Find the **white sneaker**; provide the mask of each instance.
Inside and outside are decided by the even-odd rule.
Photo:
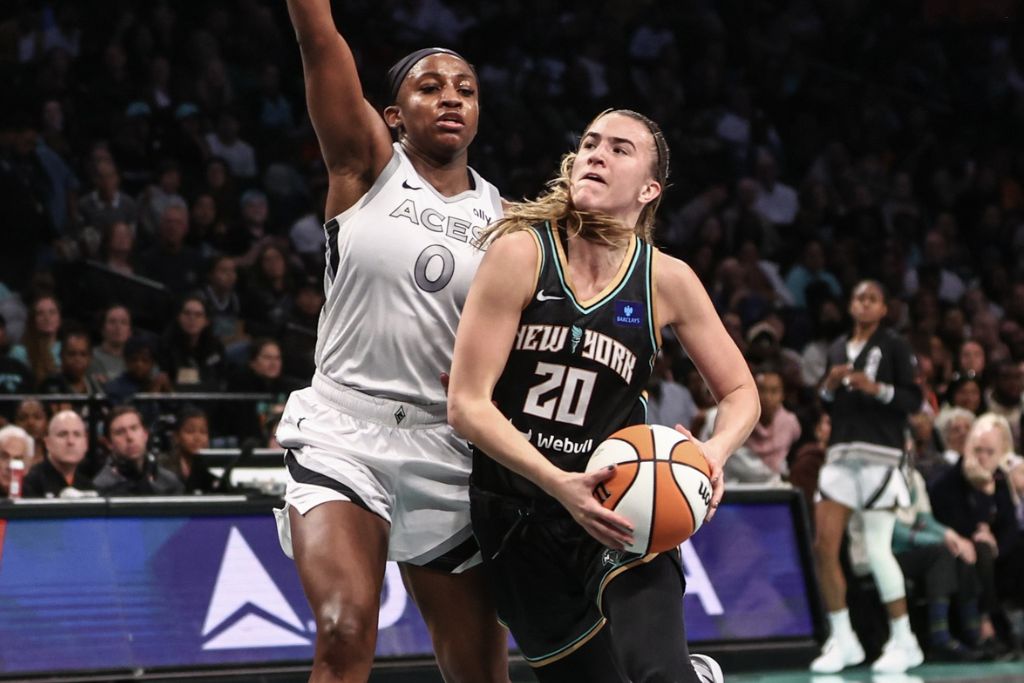
[[[724,676],[721,668],[717,661],[707,655],[697,654],[690,655],[691,662],[698,677],[702,683],[724,683]]]
[[[903,673],[909,669],[921,665],[924,660],[924,655],[915,638],[901,639],[890,638],[883,648],[881,656],[871,665],[872,671],[878,673]]]
[[[847,667],[858,665],[864,661],[865,655],[861,645],[855,636],[840,638],[833,635],[829,637],[822,649],[822,654],[811,663],[810,670],[815,673],[822,673],[827,674],[836,673]]]

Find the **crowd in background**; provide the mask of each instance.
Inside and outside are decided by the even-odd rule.
[[[536,195],[586,122],[607,106],[634,108],[661,123],[672,151],[671,177],[656,234],[659,245],[694,268],[757,376],[763,418],[728,474],[735,481],[794,484],[812,496],[830,430],[817,393],[829,344],[850,328],[846,305],[855,283],[877,279],[889,293],[887,323],[912,343],[925,400],[913,419],[907,447],[934,496],[957,471],[969,487],[934,501],[934,517],[949,529],[963,523],[960,505],[997,501],[1002,537],[991,539],[997,555],[1020,552],[1024,471],[1020,461],[1024,392],[1024,46],[1016,2],[935,0],[913,3],[604,0],[584,7],[542,0],[475,4],[461,0],[357,0],[334,9],[359,63],[367,98],[382,107],[386,67],[412,49],[435,43],[456,48],[474,62],[480,81],[483,120],[469,162],[511,199]],[[310,379],[322,291],[325,172],[305,110],[299,57],[283,3],[267,0],[192,3],[115,1],[95,3],[20,1],[0,9],[0,70],[8,100],[0,114],[0,393],[103,397],[100,403],[27,400],[0,403],[0,416],[23,430],[0,431],[0,466],[14,457],[49,468],[28,489],[59,494],[66,487],[150,493],[211,490],[218,485],[193,454],[206,445],[251,437],[267,444],[283,397]],[[668,340],[650,387],[652,421],[705,427],[714,402],[682,351]],[[252,392],[263,397],[252,410],[131,400],[139,393]],[[985,412],[1005,417],[1011,436],[991,462],[970,454],[971,425]],[[1019,610],[1021,595],[1001,580],[988,608]]]

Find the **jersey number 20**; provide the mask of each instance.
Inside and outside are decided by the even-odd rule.
[[[557,364],[538,362],[535,373],[544,380],[529,389],[522,412],[543,418],[580,426],[584,424],[597,375],[595,372]],[[545,398],[552,390],[557,390],[557,394]]]

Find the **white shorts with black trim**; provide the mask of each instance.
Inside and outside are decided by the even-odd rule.
[[[284,449],[288,476],[284,509],[275,510],[281,547],[290,558],[292,553],[288,506],[304,515],[319,504],[331,501],[352,502],[390,523],[388,559],[459,574],[480,562],[480,554],[470,526],[468,483],[472,459],[468,444],[458,437],[446,421],[446,406],[423,407],[369,396],[339,385],[317,373],[311,387],[291,393],[275,435]]]
[[[816,500],[831,500],[853,510],[883,510],[906,507],[911,505],[909,487],[899,458],[883,458],[876,452],[861,452],[847,444],[840,448],[830,448],[826,457],[826,463],[820,471]]]

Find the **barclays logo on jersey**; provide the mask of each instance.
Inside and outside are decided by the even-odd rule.
[[[615,314],[614,321],[616,325],[627,327],[640,327],[643,325],[644,307],[642,303],[629,301],[615,301]]]

